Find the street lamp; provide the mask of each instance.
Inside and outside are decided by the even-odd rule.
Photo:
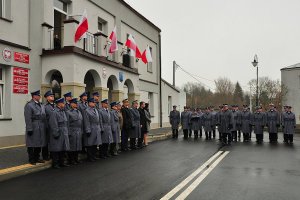
[[[256,88],[256,106],[260,105],[259,104],[258,91],[258,58],[256,54],[254,57],[254,61],[252,63],[253,67],[256,67],[257,71],[257,75]]]

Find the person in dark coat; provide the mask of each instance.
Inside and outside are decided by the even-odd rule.
[[[69,166],[64,163],[64,159],[65,153],[66,152],[70,150],[69,135],[68,123],[66,114],[64,108],[65,104],[64,102],[64,98],[60,98],[55,101],[56,105],[55,109],[51,115],[49,121],[50,132],[49,149],[50,153],[51,151],[52,161],[52,167],[55,169],[59,169],[60,167],[64,167]]]
[[[140,137],[138,139],[138,148],[142,148],[143,147],[144,135],[148,133],[147,130],[147,120],[145,110],[145,102],[141,101],[140,104],[139,108],[138,109],[140,116],[141,133]]]
[[[40,159],[40,155],[41,149],[47,145],[46,128],[46,114],[44,105],[40,103],[40,92],[39,90],[31,93],[32,99],[25,105],[24,112],[25,121],[26,127],[26,131],[25,135],[26,139],[26,145],[29,159],[29,163],[33,165],[36,165],[36,163],[44,163],[44,161]]]
[[[67,111],[71,109],[70,102],[72,99],[72,93],[70,92],[68,92],[63,95],[65,99],[66,104],[65,105],[65,110]]]
[[[251,125],[252,114],[250,113],[248,105],[243,105],[243,111],[241,113],[241,130],[243,134],[243,138],[244,142],[246,142],[250,141],[250,134],[252,131],[252,123]]]
[[[238,127],[240,126],[241,122],[241,116],[238,110],[238,106],[236,105],[232,105],[233,122],[233,126],[231,130],[232,134],[232,140],[236,142],[237,142],[238,138]]]
[[[81,113],[78,109],[78,103],[77,98],[73,98],[70,102],[70,106],[71,106],[70,110],[66,111],[67,119],[68,121],[69,133],[70,151],[68,152],[69,164],[73,165],[75,164],[79,164],[80,162],[78,158],[79,153],[82,149],[82,144],[83,124],[83,117]]]
[[[296,119],[295,114],[291,111],[292,107],[290,106],[286,106],[286,112],[283,112],[282,115],[282,126],[284,137],[284,143],[288,144],[292,144],[293,142],[293,136],[295,132],[296,124]]]
[[[266,112],[266,125],[268,128],[269,135],[269,139],[270,143],[277,143],[278,137],[278,128],[279,128],[281,123],[280,120],[280,116],[279,112],[275,110],[274,104],[271,103],[269,106],[270,108],[268,112]]]
[[[198,133],[201,128],[202,128],[200,122],[200,116],[196,109],[194,109],[194,110],[191,114],[190,120],[191,124],[191,127],[194,133],[194,139],[198,139]]]
[[[131,112],[129,107],[129,103],[128,99],[124,99],[123,102],[123,106],[121,110],[121,111],[123,118],[122,135],[121,147],[122,151],[128,151],[128,140],[130,133],[130,132],[133,127],[133,119],[132,112]]]
[[[112,142],[112,138],[111,121],[111,114],[109,110],[108,109],[108,99],[105,99],[101,101],[101,107],[99,112],[101,117],[101,122],[100,122],[102,126],[101,136],[102,138],[102,144],[103,145],[99,146],[100,154],[100,158],[105,158],[110,157],[108,150],[109,150],[109,147]]]
[[[261,144],[263,142],[264,136],[264,128],[266,124],[266,118],[265,113],[262,112],[262,108],[261,106],[257,106],[256,108],[256,112],[252,115],[253,119],[252,120],[252,124],[254,127],[254,132],[256,135],[256,140],[258,144]]]
[[[49,153],[48,146],[49,140],[50,128],[48,124],[49,122],[50,116],[55,109],[54,97],[54,93],[53,95],[52,91],[47,91],[44,95],[44,96],[46,99],[47,103],[45,105],[46,119],[47,123],[46,128],[47,144],[46,146],[42,148],[42,153],[44,161],[45,160],[49,160]]]
[[[191,116],[193,112],[193,108],[192,110],[189,106],[188,108],[189,116],[189,127],[188,131],[189,135],[188,133],[189,137],[190,139],[192,135],[192,129]]]
[[[184,108],[184,110],[181,114],[181,125],[183,130],[184,138],[184,139],[188,139],[189,130],[190,124],[190,111],[189,113],[188,109],[186,105]]]
[[[84,92],[79,96],[80,98],[80,102],[78,104],[78,108],[79,110],[82,114],[83,116],[83,112],[88,106],[88,100],[87,102],[88,97],[86,92]]]
[[[146,132],[144,134],[144,146],[148,146],[148,134],[151,128],[150,129],[151,125],[150,126],[151,122],[151,114],[149,110],[149,103],[145,103],[145,108],[144,108],[146,119]]]
[[[101,118],[102,116],[100,115],[98,110],[96,109],[95,104],[94,98],[89,98],[88,101],[88,106],[83,112],[84,128],[84,132],[83,136],[84,140],[84,146],[86,147],[87,151],[87,160],[90,162],[95,162],[98,158],[96,157],[97,151],[97,146],[101,145],[102,143],[102,139],[101,135],[102,129]]]
[[[137,100],[132,102],[132,108],[130,110],[132,114],[132,129],[130,131],[130,136],[129,134],[130,140],[130,148],[134,150],[135,149],[137,149],[136,144],[136,139],[141,137],[141,129],[140,114],[138,110],[138,102]]]
[[[178,138],[178,132],[180,121],[180,113],[181,112],[177,111],[177,106],[175,105],[174,104],[173,109],[170,113],[169,118],[172,131],[172,137],[174,138]]]
[[[207,107],[205,112],[202,117],[203,121],[203,125],[205,133],[206,139],[206,140],[210,140],[212,139],[212,135],[213,123],[214,123],[213,121],[213,117],[212,115],[209,107]]]
[[[112,138],[112,142],[110,146],[110,153],[112,156],[116,156],[118,155],[117,150],[117,144],[119,144],[120,140],[120,128],[119,119],[118,108],[117,106],[118,102],[113,102],[110,104],[111,108],[111,122]]]
[[[221,142],[225,145],[230,145],[232,140],[232,135],[231,131],[233,127],[233,116],[232,112],[228,109],[228,104],[224,104],[223,106],[223,110],[220,114],[220,125],[219,130],[221,131],[223,139],[223,142]]]

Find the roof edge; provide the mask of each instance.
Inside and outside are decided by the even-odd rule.
[[[161,81],[165,83],[170,87],[179,93],[180,93],[180,90],[175,87],[171,84],[162,78],[161,77]]]

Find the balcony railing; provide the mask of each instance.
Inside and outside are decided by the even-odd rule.
[[[98,49],[99,51],[98,44],[98,37],[93,35],[92,33],[87,32],[86,34],[86,38],[84,38],[83,47],[84,51],[85,51],[92,54],[98,55]]]

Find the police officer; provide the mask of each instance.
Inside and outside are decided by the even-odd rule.
[[[198,139],[198,131],[200,130],[201,126],[200,122],[200,118],[199,114],[195,108],[194,110],[191,114],[191,120],[190,118],[191,123],[191,127],[194,133],[194,139]]]
[[[262,112],[262,108],[261,106],[257,106],[256,108],[256,112],[253,115],[252,125],[254,126],[254,132],[256,135],[256,140],[258,144],[261,144],[263,141],[264,137],[263,130],[264,132],[264,127],[266,123],[266,120],[265,113]]]
[[[49,156],[48,145],[49,140],[50,128],[48,123],[49,123],[50,116],[55,109],[54,96],[54,95],[51,90],[45,93],[44,96],[47,102],[45,105],[45,109],[47,122],[46,129],[47,140],[47,144],[46,146],[42,148],[42,153],[44,161],[45,160],[49,160]]]
[[[207,107],[205,111],[205,112],[202,117],[203,119],[203,125],[205,133],[206,139],[206,140],[210,140],[212,139],[212,135],[211,132],[212,134],[213,122],[213,117],[212,115],[209,107]]]
[[[220,117],[223,110],[223,105],[219,105],[219,110],[216,114],[216,125],[218,126],[219,138],[220,142],[223,138],[222,137],[222,134],[220,126],[220,122],[221,118]]]
[[[46,116],[45,107],[40,102],[40,90],[31,93],[32,99],[26,104],[24,109],[24,113],[26,128],[26,135],[25,133],[26,141],[26,145],[29,158],[29,163],[33,165],[36,165],[36,163],[44,163],[44,161],[40,160],[40,156],[41,148],[45,147],[47,145],[46,130]]]
[[[292,107],[290,106],[286,106],[286,113],[285,111],[282,115],[282,125],[284,136],[284,143],[288,144],[292,144],[293,142],[293,136],[295,132],[296,124],[296,119],[295,114],[291,111]]]
[[[130,137],[130,148],[134,150],[134,149],[138,149],[136,147],[136,139],[141,137],[141,127],[140,118],[140,114],[138,110],[138,102],[137,100],[132,102],[132,107],[130,111],[131,111],[132,115],[132,129],[131,129],[129,137]]]
[[[236,105],[232,105],[233,122],[233,126],[231,132],[232,130],[232,135],[233,141],[237,142],[238,136],[237,131],[238,133],[238,126],[240,126],[241,122],[241,116],[238,110],[238,106]]]
[[[116,104],[117,110],[119,121],[119,125],[120,129],[119,134],[120,132],[119,137],[120,139],[122,135],[123,124],[123,120],[122,111],[121,113],[122,106],[120,102],[117,102],[117,106]],[[119,139],[118,149],[118,153],[122,152],[121,151],[121,140]]]
[[[88,106],[83,112],[84,128],[84,132],[83,136],[84,140],[84,146],[86,147],[87,151],[87,160],[90,162],[95,162],[98,158],[96,157],[97,151],[97,146],[101,145],[102,143],[101,133],[102,129],[101,121],[101,116],[95,106],[95,102],[94,98],[89,98],[88,101]]]
[[[269,139],[270,143],[277,143],[278,137],[278,128],[279,128],[281,123],[280,120],[280,116],[279,112],[275,110],[274,104],[270,103],[272,104],[269,104],[269,110],[266,114],[266,125],[268,128],[269,135]]]
[[[130,133],[130,132],[133,127],[133,119],[132,112],[131,112],[129,107],[129,103],[128,99],[125,99],[121,102],[123,102],[123,106],[121,110],[122,115],[123,119],[123,124],[121,136],[121,147],[122,151],[128,151],[128,140]]]
[[[184,110],[181,114],[181,125],[183,130],[184,138],[184,139],[188,139],[189,130],[190,116],[190,112],[188,111],[188,107],[186,106],[185,105]]]
[[[65,99],[66,104],[65,105],[65,109],[66,111],[71,109],[70,102],[72,99],[72,93],[70,92],[68,92],[63,95]]]
[[[205,109],[198,108],[196,109],[199,116],[199,124],[200,128],[199,126],[199,133],[201,139],[202,137],[202,129],[204,126],[203,115],[205,114],[201,111]]]
[[[59,169],[60,167],[64,167],[69,166],[64,163],[65,152],[70,151],[69,136],[68,123],[66,114],[64,108],[65,105],[64,98],[60,98],[55,101],[56,105],[55,109],[51,115],[49,121],[50,132],[49,149],[50,153],[51,151],[52,161],[52,167],[55,169]]]
[[[189,120],[189,132],[188,130],[189,134],[189,137],[193,136],[192,135],[192,126],[191,119],[191,115],[193,111],[190,107],[188,107],[189,117],[190,117]]]
[[[68,102],[70,102],[70,110],[66,111],[66,113],[69,125],[69,137],[70,147],[70,151],[68,152],[69,164],[73,165],[75,164],[79,164],[80,162],[78,158],[79,153],[82,149],[82,144],[83,124],[83,117],[81,113],[78,109],[78,103],[77,98],[74,98]]]
[[[78,97],[80,97],[80,101],[78,105],[79,112],[80,111],[83,115],[83,111],[88,107],[88,103],[87,101],[88,97],[86,92],[84,92]]]
[[[121,143],[120,142],[120,131],[119,116],[118,109],[117,105],[120,104],[117,102],[113,102],[110,104],[111,108],[111,122],[112,138],[112,142],[110,148],[110,153],[112,156],[116,156],[118,155],[117,150],[117,144]]]
[[[252,131],[252,126],[251,122],[252,118],[252,114],[250,113],[248,105],[243,105],[243,111],[241,113],[241,130],[243,134],[243,140],[244,142],[248,142],[250,139],[250,134]]]
[[[112,143],[112,136],[111,123],[111,119],[110,112],[108,109],[108,99],[104,99],[101,101],[101,105],[100,112],[101,119],[100,123],[102,127],[101,132],[102,144],[99,148],[100,152],[100,158],[102,158],[104,159],[111,156],[108,153],[110,143]]]
[[[138,109],[140,116],[141,133],[140,137],[138,139],[138,148],[143,148],[144,133],[145,134],[147,134],[147,126],[148,120],[146,116],[145,109],[144,111],[145,107],[145,102],[141,101],[140,104],[139,108]]]
[[[96,107],[99,111],[101,107],[100,102],[100,96],[99,92],[94,92],[92,95],[95,101]]]
[[[230,145],[232,140],[232,133],[231,131],[233,127],[233,116],[232,112],[228,109],[228,104],[223,104],[223,110],[220,114],[220,125],[219,130],[221,131],[223,139],[222,143],[225,145],[227,144]]]
[[[173,109],[170,113],[169,117],[170,123],[172,130],[172,137],[174,138],[178,138],[178,132],[180,121],[180,113],[181,112],[177,111],[177,106],[175,105],[173,105]]]
[[[216,130],[217,116],[217,112],[215,111],[213,106],[211,106],[210,109],[213,121],[212,119],[212,121],[213,125],[212,123],[212,133],[214,140],[216,136]]]

